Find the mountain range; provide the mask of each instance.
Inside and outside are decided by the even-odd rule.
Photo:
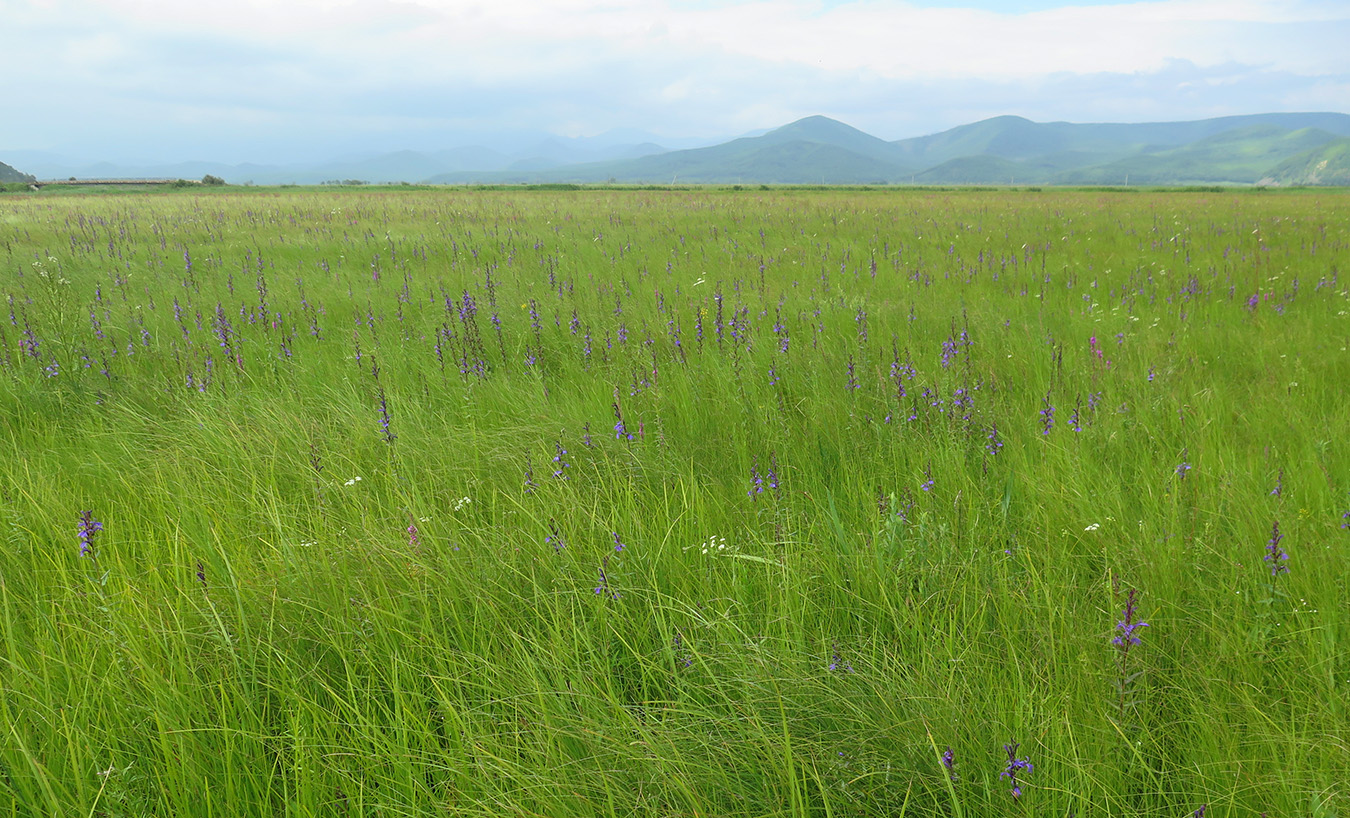
[[[670,183],[1014,185],[1257,185],[1350,185],[1350,115],[1335,113],[1270,113],[1182,122],[1081,124],[1062,122],[1040,123],[1016,116],[1000,116],[926,136],[888,142],[825,116],[811,116],[772,130],[716,144],[672,150],[637,132],[586,139],[551,138],[510,153],[476,145],[431,152],[408,151],[343,157],[309,165],[229,165],[207,162],[133,166],[98,163],[76,167],[58,164],[60,159],[33,154],[29,166],[40,165],[38,176],[93,178],[197,178],[210,173],[231,183],[418,182],[441,184],[568,183]]]

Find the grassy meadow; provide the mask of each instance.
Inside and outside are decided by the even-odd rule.
[[[0,816],[1165,816],[1350,816],[1350,283],[1350,192],[224,189],[97,195],[4,194],[0,204]]]

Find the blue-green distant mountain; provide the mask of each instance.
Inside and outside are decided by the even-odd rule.
[[[604,181],[663,183],[888,184],[908,180],[916,168],[904,162],[901,150],[895,145],[827,117],[809,117],[755,137],[748,137],[709,147],[660,153],[635,159],[579,164],[534,171],[515,170],[505,173],[447,173],[430,178],[432,183],[497,182],[532,182],[591,183]]]
[[[1181,122],[1079,124],[1066,122],[1039,123],[1017,116],[1000,116],[924,136],[889,142],[824,116],[811,116],[768,131],[716,144],[677,139],[666,143],[694,147],[672,150],[655,143],[653,134],[629,130],[582,138],[550,137],[494,143],[494,147],[454,146],[439,150],[353,155],[299,165],[227,165],[208,161],[137,167],[87,161],[75,162],[35,152],[15,155],[45,178],[199,178],[208,173],[234,184],[320,183],[325,181],[412,182],[455,184],[577,183],[674,184],[1172,185],[1345,184],[1343,139],[1350,138],[1350,115],[1339,113],[1272,113]]]
[[[1285,129],[1273,124],[1253,124],[1222,132],[1179,147],[1160,149],[1149,148],[1134,155],[1113,162],[1061,172],[1053,180],[1062,183],[1123,183],[1155,185],[1205,183],[1256,183],[1284,160],[1336,140],[1337,135],[1318,128]]]
[[[1128,124],[1037,123],[1017,116],[1001,116],[928,136],[888,142],[831,119],[815,115],[760,135],[693,150],[671,151],[628,160],[587,163],[505,173],[452,173],[433,176],[429,181],[439,183],[500,182],[646,183],[947,184],[1109,184],[1113,185],[1252,184],[1271,177],[1273,169],[1287,159],[1350,135],[1350,115],[1335,113],[1265,114],[1183,122]]]

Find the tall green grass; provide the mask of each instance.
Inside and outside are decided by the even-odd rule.
[[[796,191],[268,191],[0,198],[0,515],[0,815],[645,815],[1080,815],[1335,816],[1350,810],[1350,617],[1345,568],[1350,549],[1350,299],[1343,279],[1350,229],[1346,194]],[[1113,642],[1131,588],[1146,626],[1123,659]],[[1012,742],[1032,765],[1014,799],[1004,771]],[[103,525],[83,557],[77,532],[83,510]],[[1287,572],[1263,559],[1278,522]]]

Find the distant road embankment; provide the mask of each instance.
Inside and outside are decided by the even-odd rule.
[[[127,186],[201,184],[201,181],[170,178],[138,179],[72,179],[61,180],[40,180],[32,184],[37,187],[54,186]]]

